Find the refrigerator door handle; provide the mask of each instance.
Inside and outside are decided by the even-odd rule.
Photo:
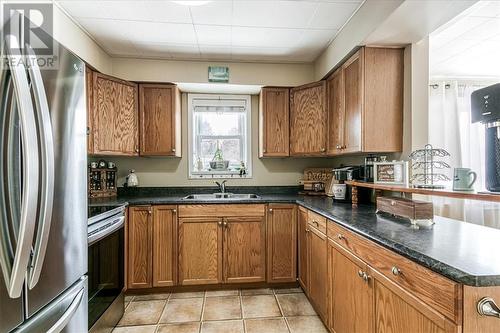
[[[79,307],[81,302],[84,297],[85,293],[85,286],[83,286],[78,293],[70,305],[65,312],[50,329],[47,330],[47,333],[58,333],[62,331],[66,326],[75,313]]]
[[[38,196],[39,168],[38,141],[35,117],[27,75],[22,56],[15,54],[7,54],[14,65],[10,67],[13,85],[18,104],[19,116],[21,127],[22,155],[23,166],[22,169],[22,178],[23,180],[20,219],[16,245],[12,264],[5,258],[9,258],[6,253],[0,253],[0,262],[6,284],[8,293],[11,298],[16,298],[20,297],[22,291],[28,264],[29,263],[37,213]],[[5,35],[6,48],[6,52],[12,48],[19,49],[19,44],[15,36],[11,35]],[[0,246],[0,252],[4,252],[4,246]]]
[[[40,214],[33,254],[28,272],[28,286],[30,290],[34,288],[38,282],[43,265],[50,232],[54,195],[54,157],[53,136],[49,108],[42,77],[40,69],[36,60],[36,56],[32,48],[27,43],[25,46],[30,60],[29,75],[31,80],[35,104],[37,111],[40,146],[41,157],[40,192]]]

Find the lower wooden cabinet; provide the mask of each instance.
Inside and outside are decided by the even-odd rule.
[[[229,217],[223,219],[224,235],[223,247],[224,269],[224,283],[238,283],[261,282],[265,281],[266,243],[265,217]]]
[[[297,278],[297,212],[296,205],[284,204],[269,204],[267,218],[267,282],[271,283],[280,282],[295,282]]]
[[[308,288],[308,276],[309,272],[308,267],[307,236],[309,232],[307,217],[307,210],[302,207],[298,207],[297,221],[298,231],[298,281],[302,288],[307,294]]]
[[[177,280],[177,240],[178,236],[177,229],[177,210],[175,206],[153,206],[153,262],[152,266],[153,280],[153,287],[163,287],[176,285]]]
[[[195,285],[229,283],[263,282],[266,278],[266,225],[264,205],[181,205],[179,209],[179,284],[184,285]]]
[[[223,239],[222,218],[212,217],[202,217],[198,218],[179,218],[179,284],[184,285],[217,284],[222,282],[222,243]]]
[[[128,222],[127,231],[128,237],[128,271],[127,278],[128,288],[132,289],[141,288],[152,288],[152,230],[153,226],[152,221],[152,208],[149,206],[139,206],[137,207],[129,207],[128,212]]]
[[[325,234],[309,224],[309,230],[307,240],[308,270],[308,295],[320,317],[325,321],[327,317],[327,238]]]
[[[368,333],[373,332],[373,292],[372,283],[367,276],[365,281],[363,273],[368,269],[364,263],[345,251],[334,242],[329,239],[328,246],[328,292],[329,310],[328,321],[329,327],[332,332],[339,333],[364,332]]]
[[[177,232],[177,211],[176,206],[133,206],[128,209],[127,242],[128,246],[127,253],[127,288],[132,289],[171,286],[176,284],[177,278],[177,256],[176,252]]]

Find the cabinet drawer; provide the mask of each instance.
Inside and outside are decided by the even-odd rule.
[[[346,229],[329,220],[327,234],[329,238],[350,251],[355,255],[363,260],[369,265],[395,283],[405,289],[424,302],[456,323],[460,323],[461,319],[460,305],[462,297],[462,290],[460,284],[454,282],[436,273],[370,241]]]
[[[326,235],[327,231],[327,222],[326,218],[320,215],[308,210],[308,216],[307,214],[308,224],[309,224],[320,231]]]
[[[261,204],[202,204],[198,205],[179,205],[179,217],[259,217],[265,215],[265,205]]]

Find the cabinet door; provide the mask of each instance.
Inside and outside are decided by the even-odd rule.
[[[158,84],[139,84],[139,97],[141,128],[141,155],[145,156],[149,155],[180,156],[181,149],[180,144],[180,97],[178,88],[174,85]]]
[[[386,278],[380,275],[380,279],[375,278],[374,283],[375,324],[375,329],[376,333],[396,332],[429,333],[443,333],[460,332],[459,328],[443,316],[439,314],[427,305],[419,301],[418,299],[404,291],[398,286],[390,281]]]
[[[222,282],[222,219],[218,218],[179,218],[179,284],[184,285],[217,284]]]
[[[290,155],[305,156],[324,155],[326,152],[326,134],[327,124],[326,101],[326,85],[325,81],[320,81],[291,89],[290,133]]]
[[[176,206],[153,206],[153,268],[153,287],[157,287],[172,286],[176,284],[177,272],[177,213]]]
[[[297,226],[298,224],[298,279],[301,286],[306,293],[308,293],[308,256],[307,252],[308,246],[307,247],[308,238],[307,236],[309,231],[307,217],[307,210],[302,207],[298,207],[298,221]]]
[[[362,129],[363,87],[363,69],[362,58],[363,50],[361,49],[346,62],[342,67],[344,79],[344,85],[345,95],[344,100],[345,108],[343,142],[342,151],[345,153],[361,152]]]
[[[289,156],[289,88],[266,87],[261,90],[259,114],[260,113],[259,121],[260,129],[260,144],[259,157],[284,157]]]
[[[328,121],[328,130],[327,151],[329,155],[337,155],[342,153],[342,148],[344,144],[344,114],[345,110],[344,105],[344,96],[345,92],[344,87],[344,77],[342,68],[338,68],[327,80],[327,99]]]
[[[361,273],[368,271],[366,265],[334,242],[329,239],[328,246],[328,274],[329,316],[328,321],[331,331],[337,333],[365,332],[368,333],[373,332],[373,279],[367,278],[366,282]],[[405,332],[403,331],[393,331],[396,332]]]
[[[267,259],[268,263],[267,272],[267,282],[295,282],[297,279],[297,268],[296,264],[297,258],[297,240],[296,205],[276,204],[270,204],[267,217]]]
[[[149,206],[138,206],[136,207],[129,207],[128,228],[128,288],[132,289],[139,288],[148,288],[152,287],[152,254],[151,250],[152,240],[152,208]]]
[[[326,235],[309,225],[308,240],[308,253],[309,275],[309,284],[308,288],[309,292],[308,294],[318,313],[321,318],[326,321],[327,315],[327,240]]]
[[[94,154],[117,155],[138,155],[139,150],[138,129],[138,93],[136,84],[94,72],[93,79],[93,128]]]
[[[265,229],[265,217],[229,217],[223,219],[224,229],[224,282],[229,283],[260,282],[265,280],[265,258],[266,254]]]

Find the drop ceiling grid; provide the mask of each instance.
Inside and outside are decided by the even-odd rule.
[[[500,53],[500,1],[480,1],[475,7],[466,14],[434,34],[430,38],[430,64],[431,76],[482,77],[500,77],[500,64],[498,60]]]
[[[136,0],[122,1],[109,0],[103,1],[65,0],[57,0],[59,5],[105,50],[112,56],[199,60],[234,60],[272,62],[278,61],[289,62],[309,62],[314,60],[329,44],[352,15],[362,4],[364,0],[294,0],[216,0],[202,6],[182,6],[166,0],[140,1]]]

